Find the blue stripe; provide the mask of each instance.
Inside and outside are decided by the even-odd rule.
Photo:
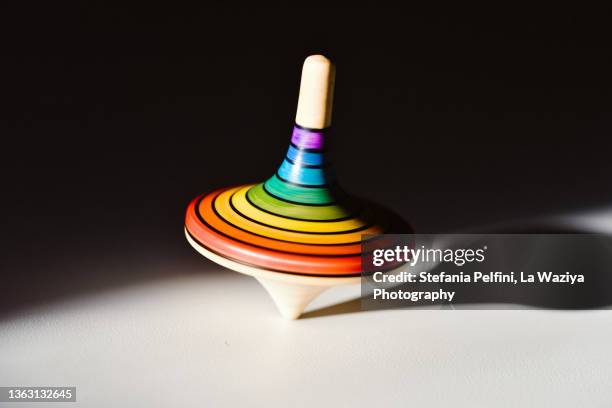
[[[320,185],[324,185],[331,180],[326,180],[324,170],[319,168],[306,168],[296,165],[290,163],[285,159],[279,168],[278,173],[282,178],[294,183],[306,185],[311,185],[315,186]]]
[[[291,160],[295,162],[301,162],[307,165],[320,165],[324,163],[324,158],[323,154],[319,153],[306,152],[298,150],[292,146],[290,146],[286,156]]]

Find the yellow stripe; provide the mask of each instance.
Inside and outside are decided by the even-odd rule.
[[[215,201],[214,206],[219,215],[228,222],[238,227],[253,233],[274,239],[278,239],[292,242],[310,244],[339,244],[356,243],[361,241],[361,236],[365,234],[378,234],[382,233],[382,229],[376,225],[360,231],[348,233],[330,234],[320,235],[280,230],[272,227],[261,225],[245,218],[235,212],[231,207],[229,201],[233,193],[242,188],[242,186],[229,189],[220,194]]]
[[[246,198],[246,193],[252,186],[246,186],[237,191],[232,198],[232,203],[238,211],[248,217],[260,222],[274,227],[306,232],[338,232],[353,230],[366,225],[361,219],[356,218],[340,221],[319,222],[296,220],[286,218],[270,214],[259,209],[250,204]]]

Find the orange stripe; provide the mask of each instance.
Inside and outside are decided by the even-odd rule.
[[[361,256],[335,257],[316,257],[305,255],[289,254],[256,247],[233,240],[218,233],[199,221],[195,212],[196,203],[201,196],[192,201],[188,207],[185,221],[187,230],[203,245],[226,257],[264,268],[302,274],[321,275],[350,275],[359,274],[361,270]],[[219,194],[222,190],[218,190],[212,194]]]
[[[359,255],[361,251],[361,244],[333,245],[313,245],[281,241],[259,236],[242,230],[235,227],[221,219],[212,209],[212,203],[215,197],[219,196],[220,190],[207,195],[203,198],[198,209],[199,213],[210,226],[220,232],[238,240],[250,243],[257,246],[262,246],[270,249],[287,252],[294,252],[302,254],[331,255]]]

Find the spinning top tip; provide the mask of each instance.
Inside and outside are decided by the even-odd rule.
[[[301,126],[314,129],[323,129],[330,126],[333,100],[333,96],[335,69],[331,61],[323,55],[311,55],[305,59],[302,71],[300,90],[296,119],[296,123]]]

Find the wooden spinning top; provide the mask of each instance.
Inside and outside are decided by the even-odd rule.
[[[311,55],[304,62],[295,124],[287,153],[276,173],[265,182],[219,189],[196,197],[188,206],[185,223],[187,240],[198,252],[215,262],[235,271],[255,277],[266,288],[284,317],[292,319],[298,318],[308,303],[330,286],[359,283],[361,268],[361,240],[363,235],[410,231],[409,227],[396,216],[371,203],[349,197],[336,183],[325,155],[325,138],[331,122],[335,68],[328,59],[320,55]]]

